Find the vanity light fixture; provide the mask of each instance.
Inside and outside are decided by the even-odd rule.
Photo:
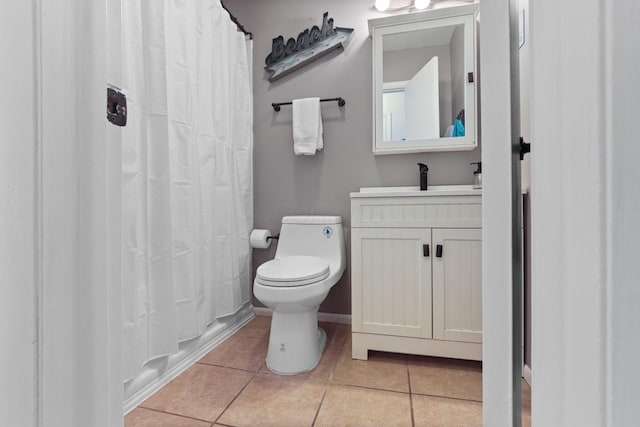
[[[433,3],[443,2],[443,0],[409,0],[408,4],[401,6],[391,7],[392,0],[376,0],[372,9],[381,12],[391,13],[404,12],[409,12],[417,10],[423,10],[429,8],[438,8],[438,6],[434,6]],[[475,3],[479,0],[450,0],[443,3],[460,3],[464,4],[471,3]]]
[[[411,0],[407,5],[391,8],[390,9],[391,0],[375,0],[374,9],[380,12],[394,13],[398,12],[416,10],[421,10],[427,8],[430,3],[430,0]]]
[[[387,10],[389,8],[390,4],[390,0],[375,0],[375,6],[374,4],[375,9],[382,12]]]

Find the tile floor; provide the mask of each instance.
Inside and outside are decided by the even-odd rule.
[[[475,362],[375,352],[370,352],[368,361],[351,360],[350,326],[341,324],[320,323],[327,333],[328,340],[321,362],[313,371],[293,376],[278,376],[269,371],[264,362],[267,351],[270,317],[257,317],[248,324],[131,412],[125,418],[125,427],[138,427],[293,426],[480,426],[482,417],[482,378],[481,363]],[[523,425],[530,425],[530,390],[523,381]]]

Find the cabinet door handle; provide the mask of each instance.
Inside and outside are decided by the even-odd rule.
[[[429,244],[424,244],[423,247],[423,255],[424,257],[428,257],[430,256],[429,249]]]
[[[443,246],[439,244],[438,244],[436,248],[436,257],[442,257],[443,250]]]

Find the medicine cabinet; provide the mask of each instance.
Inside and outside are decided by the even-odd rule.
[[[397,154],[418,152],[471,150],[477,147],[477,94],[476,43],[478,4],[473,4],[372,19],[368,20],[373,49],[373,154]]]

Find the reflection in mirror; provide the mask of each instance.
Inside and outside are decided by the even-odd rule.
[[[465,135],[464,120],[465,83],[464,54],[464,24],[453,25],[392,34],[387,34],[382,37],[383,51],[383,141],[394,141],[434,139],[444,137],[461,137]]]

